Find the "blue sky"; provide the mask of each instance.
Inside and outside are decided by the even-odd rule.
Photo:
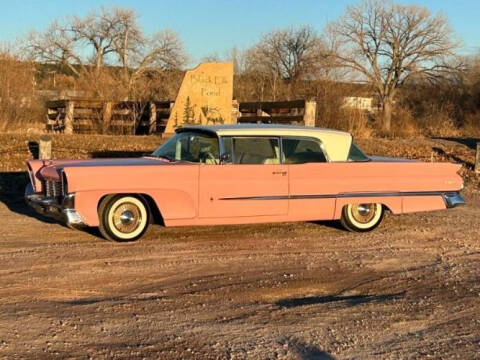
[[[135,9],[140,16],[140,23],[148,33],[169,27],[179,33],[195,63],[205,56],[216,52],[221,55],[234,45],[243,48],[247,47],[258,39],[261,33],[274,29],[296,24],[308,24],[321,31],[327,22],[336,19],[344,12],[347,5],[356,2],[343,0],[212,0],[138,0],[134,1],[122,0],[109,0],[105,1],[91,0],[23,0],[11,1],[3,0],[0,18],[0,41],[14,41],[32,29],[43,30],[51,20],[74,14],[85,15],[90,9],[102,6],[118,5]],[[433,12],[441,11],[447,16],[463,43],[462,53],[480,53],[480,0],[419,0],[414,2],[401,3],[414,3],[428,7]]]

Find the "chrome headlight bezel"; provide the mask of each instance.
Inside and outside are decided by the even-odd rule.
[[[62,204],[61,204],[63,209],[74,209],[75,207],[75,194],[73,193],[69,193],[71,194],[66,194],[63,198]]]
[[[62,169],[61,176],[62,192],[65,196],[69,193],[68,190],[68,184],[67,177],[64,171]]]
[[[27,165],[30,182],[34,193],[35,191],[36,193],[36,187],[34,175],[33,170],[30,164],[27,161]]]

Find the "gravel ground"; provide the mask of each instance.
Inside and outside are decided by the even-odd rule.
[[[100,239],[94,230],[76,231],[35,215],[18,202],[0,202],[0,212],[3,222],[0,245],[0,358],[5,359],[27,358],[38,359],[137,359],[148,358],[171,359],[369,359],[480,358],[480,246],[479,241],[480,195],[467,191],[468,206],[445,211],[388,217],[373,233],[350,234],[329,223],[295,223],[210,227],[164,228],[155,225],[143,240],[133,244],[115,244]]]

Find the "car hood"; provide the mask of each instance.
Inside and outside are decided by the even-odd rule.
[[[99,159],[77,160],[56,160],[46,161],[44,167],[39,172],[42,178],[59,181],[60,177],[60,171],[66,167],[96,167],[119,166],[144,166],[163,165],[168,164],[168,162],[152,157],[143,157],[139,158],[115,158]]]

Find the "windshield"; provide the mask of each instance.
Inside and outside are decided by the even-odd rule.
[[[218,138],[214,135],[192,132],[184,132],[176,134],[152,153],[152,156],[164,159],[170,161],[185,161],[197,163],[214,164],[219,164],[219,151]]]
[[[361,162],[369,161],[371,160],[368,156],[364,154],[362,150],[352,141],[349,152],[348,157],[348,161]]]

